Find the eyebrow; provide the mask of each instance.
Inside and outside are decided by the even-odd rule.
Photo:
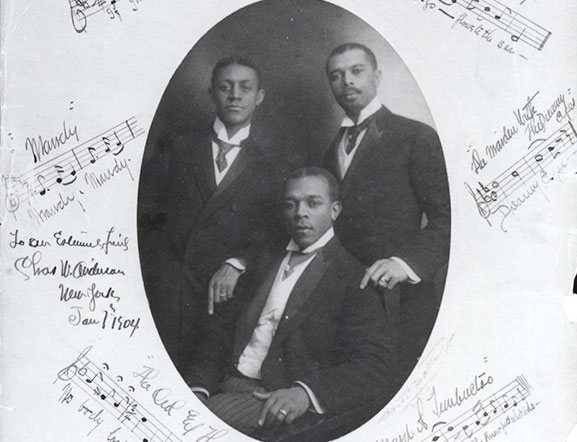
[[[317,195],[315,194],[313,195],[305,195],[303,199],[302,197],[302,200],[319,199],[321,200],[325,198],[321,195]],[[298,200],[297,199],[297,198],[292,196],[288,196],[283,199],[286,201]]]
[[[366,64],[364,63],[358,63],[347,69],[352,69],[360,67],[366,67]],[[343,72],[343,70],[341,69],[335,69],[331,71],[329,71],[329,75],[334,73],[337,72]]]

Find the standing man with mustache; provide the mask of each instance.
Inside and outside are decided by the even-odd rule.
[[[425,345],[436,317],[441,295],[435,288],[433,282],[436,274],[447,265],[450,237],[450,203],[445,164],[439,138],[433,129],[423,124],[394,114],[381,104],[376,94],[382,79],[374,53],[367,47],[357,43],[347,43],[333,49],[326,64],[326,72],[334,97],[345,113],[339,133],[327,153],[324,164],[340,181],[343,210],[335,225],[335,229],[344,246],[367,267],[361,285],[362,289],[370,284],[389,290],[400,290],[400,375],[407,375],[415,364]]]
[[[177,134],[157,150],[157,155],[144,165],[142,175],[151,184],[162,187],[160,200],[140,211],[139,232],[143,276],[148,297],[157,328],[168,352],[179,371],[184,373],[199,340],[200,323],[207,313],[214,314],[214,305],[231,297],[233,288],[250,259],[251,249],[276,242],[273,209],[277,189],[282,192],[279,168],[267,159],[264,152],[251,136],[252,116],[265,97],[258,68],[251,61],[238,57],[219,60],[213,69],[209,93],[216,109],[216,115],[212,125],[204,130]],[[140,188],[141,198],[146,191]]]

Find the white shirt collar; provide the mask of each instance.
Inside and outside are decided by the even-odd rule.
[[[286,248],[287,251],[299,251],[303,253],[311,253],[325,246],[334,236],[334,229],[335,228],[331,227],[314,243],[303,250],[301,250],[299,246],[291,238],[291,240]]]
[[[217,138],[223,141],[236,146],[240,145],[241,142],[248,138],[250,131],[251,126],[250,124],[245,127],[241,128],[234,136],[229,139],[225,124],[217,116],[214,122],[213,127],[214,131],[217,136]]]
[[[357,124],[359,124],[378,111],[382,106],[381,102],[376,95],[375,98],[364,108],[360,112]],[[347,115],[342,119],[341,127],[351,127],[355,125],[355,122]]]

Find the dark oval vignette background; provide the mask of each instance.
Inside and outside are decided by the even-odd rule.
[[[261,71],[266,98],[255,114],[252,131],[256,140],[270,151],[271,156],[287,158],[293,165],[319,161],[338,129],[343,113],[334,100],[325,73],[325,62],[331,50],[341,43],[352,41],[365,44],[375,52],[383,75],[379,95],[384,104],[394,112],[423,122],[435,127],[426,103],[418,86],[404,63],[383,37],[365,22],[353,14],[332,4],[316,0],[265,0],[236,11],[209,30],[192,48],[174,74],[161,100],[152,124],[145,150],[145,161],[151,156],[159,139],[169,134],[190,130],[191,126],[201,128],[207,127],[213,118],[213,106],[208,93],[212,68],[219,59],[232,55],[242,55],[254,61]]]
[[[340,7],[319,0],[265,0],[248,6],[233,13],[211,28],[192,48],[177,68],[162,97],[152,123],[144,151],[143,168],[163,142],[177,134],[209,127],[214,118],[214,107],[208,93],[212,68],[222,58],[234,55],[241,55],[254,61],[261,71],[262,86],[266,91],[265,101],[257,110],[253,119],[252,134],[257,143],[266,148],[270,158],[278,158],[294,167],[306,165],[320,165],[325,152],[336,135],[344,113],[333,98],[325,72],[326,59],[333,48],[345,42],[363,43],[375,52],[382,75],[379,98],[393,112],[434,126],[427,104],[414,78],[400,57],[380,34],[357,16]],[[143,212],[154,208],[162,197],[162,185],[141,175],[139,185],[138,220]],[[445,281],[446,270],[440,272],[435,281],[440,294]],[[143,276],[145,288],[151,283],[143,266]],[[192,22],[190,26],[203,26]]]

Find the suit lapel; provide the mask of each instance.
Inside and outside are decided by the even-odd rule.
[[[370,154],[377,149],[382,149],[392,134],[392,128],[390,118],[388,118],[390,111],[383,106],[377,113],[374,119],[369,125],[365,134],[355,154],[347,172],[343,180],[342,181],[345,186],[349,178],[354,175],[359,166],[363,164],[363,160],[368,157],[374,157]]]
[[[209,200],[216,187],[216,183],[212,163],[212,145],[210,137],[203,137],[199,142],[195,143],[190,139],[187,151],[191,152],[191,156],[192,166],[197,187],[201,195],[204,205]]]
[[[254,297],[241,317],[238,339],[235,353],[240,353],[247,345],[258,322],[258,320],[266,303],[277,273],[285,253],[283,252],[278,255],[270,261],[270,265],[264,267],[267,269],[263,279],[257,289]],[[235,354],[236,359],[239,354]]]
[[[340,182],[342,179],[338,162],[338,147],[340,143],[342,136],[342,132],[340,129],[328,150],[325,163],[325,168],[331,172]]]
[[[217,187],[211,199],[215,199],[219,197],[240,175],[248,164],[249,160],[250,153],[247,151],[247,147],[241,149],[232,165],[223,179]]]
[[[251,171],[251,167],[254,162],[255,154],[250,145],[246,145],[241,150],[225,176],[208,200],[201,217],[206,218],[216,211],[233,196],[243,191],[242,186],[238,185],[239,181],[244,177],[250,175]],[[212,169],[213,181],[214,179],[214,169]],[[213,161],[211,156],[211,168]]]
[[[311,312],[312,303],[319,300],[323,297],[324,292],[318,289],[329,267],[331,261],[340,245],[337,239],[333,238],[319,253],[308,266],[299,279],[293,289],[288,300],[280,322],[271,344],[271,348],[277,346],[301,324]]]

